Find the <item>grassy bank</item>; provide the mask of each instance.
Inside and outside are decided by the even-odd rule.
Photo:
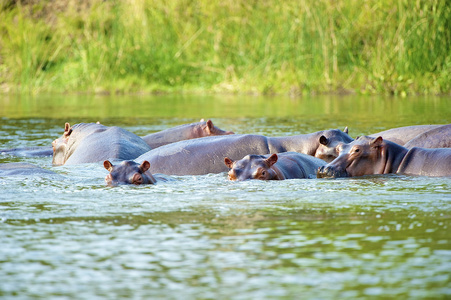
[[[165,1],[161,0],[85,1],[66,0],[58,1],[26,1],[0,0],[0,91],[34,93],[45,92],[146,92],[167,91],[256,93],[261,94],[283,93],[296,96],[308,93],[330,93],[343,92],[405,94],[427,94],[448,93],[451,89],[451,6],[446,4],[446,0],[316,1],[254,1],[244,0],[200,1],[183,0]]]

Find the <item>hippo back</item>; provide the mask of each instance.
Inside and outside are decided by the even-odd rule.
[[[380,132],[369,135],[371,137],[377,138],[375,137],[381,136],[384,140],[388,140],[398,144],[402,146],[406,144],[409,141],[414,138],[418,135],[435,128],[442,126],[443,125],[414,125],[412,126],[408,126],[390,129]]]
[[[65,164],[75,164],[96,162],[109,159],[126,160],[132,160],[151,149],[140,137],[124,129],[117,127],[109,127],[98,124],[83,124],[92,126],[74,127],[73,132],[70,138],[76,139],[68,143],[69,147],[73,149]]]
[[[0,154],[2,155],[6,155],[20,157],[39,157],[52,156],[53,152],[53,151],[52,147],[46,146],[35,146],[33,147],[24,147],[20,148],[6,149],[0,150]]]
[[[220,173],[228,170],[224,163],[224,157],[228,157],[234,160],[238,160],[250,153],[257,154],[266,154],[270,153],[267,137],[259,135],[226,135],[222,136],[213,136],[181,141],[156,148],[138,157],[136,161],[140,163],[146,160],[150,162],[150,172],[155,173],[160,173],[168,175],[201,175],[211,173]]]
[[[184,124],[155,133],[150,134],[143,137],[143,140],[153,149],[172,143],[180,141],[185,140],[204,137],[208,136],[225,135],[235,134],[230,131],[225,131],[215,126],[211,120],[205,121],[202,120],[199,122],[188,124]]]
[[[414,147],[431,148],[451,148],[451,124],[443,125],[427,131],[417,136],[413,139],[406,143],[404,146],[409,149]]]
[[[28,163],[24,163],[18,162],[16,163],[6,163],[0,164],[0,177],[9,176],[15,176],[19,175],[19,176],[42,175],[52,175],[59,176],[58,174],[52,171],[44,169],[35,165]]]
[[[305,154],[294,152],[285,152],[283,153],[278,153],[278,160],[276,164],[277,168],[283,173],[286,179],[301,178],[312,178],[316,177],[316,173],[319,167],[326,165],[326,162],[321,159]]]
[[[403,159],[398,169],[397,173],[413,175],[432,176],[451,176],[451,148],[442,148],[430,149],[414,147],[415,148],[410,149]]]

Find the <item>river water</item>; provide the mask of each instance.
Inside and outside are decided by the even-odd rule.
[[[0,163],[24,161],[55,171],[57,176],[18,176],[0,179],[0,299],[94,299],[98,298],[193,299],[317,299],[357,298],[436,299],[451,298],[451,178],[434,178],[395,175],[333,180],[329,179],[229,182],[225,174],[174,177],[173,181],[150,186],[131,186],[107,187],[103,181],[107,172],[100,163],[71,166],[52,167],[50,157],[39,158],[13,157],[2,155]],[[423,98],[319,97],[300,99],[216,96],[136,96],[99,97],[77,96],[3,97],[0,101],[0,149],[19,147],[48,145],[63,132],[64,123],[95,122],[123,127],[139,135],[143,135],[204,118],[211,118],[218,127],[240,133],[253,133],[278,136],[308,133],[324,129],[349,127],[350,136],[355,136],[406,125],[451,123],[451,98]]]

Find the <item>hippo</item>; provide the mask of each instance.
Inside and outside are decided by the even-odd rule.
[[[33,164],[20,162],[16,162],[12,163],[4,163],[0,164],[0,177],[8,176],[25,175],[54,175],[59,176],[58,174],[52,171],[45,169],[42,168]]]
[[[117,165],[113,165],[109,160],[104,160],[104,167],[110,172],[105,178],[105,182],[110,186],[114,186],[122,184],[132,184],[136,185],[147,184],[154,184],[158,181],[167,181],[167,178],[157,175],[153,176],[149,171],[150,164],[147,160],[140,164],[130,160],[124,161]]]
[[[339,156],[333,161],[319,168],[317,174],[317,178],[351,177],[375,174],[387,174],[391,173],[412,175],[433,176],[451,176],[451,148],[443,148],[429,149],[416,147],[409,149],[380,137],[375,138],[366,136],[361,136],[351,143],[342,145]]]
[[[409,141],[414,138],[418,135],[428,131],[435,128],[442,126],[443,125],[415,125],[411,126],[408,126],[390,129],[380,132],[369,135],[369,137],[377,137],[381,136],[384,140],[388,140],[403,146]]]
[[[6,155],[20,157],[41,157],[52,156],[53,154],[53,150],[51,146],[36,146],[32,147],[26,147],[7,149],[0,150],[0,155]]]
[[[71,126],[66,122],[63,135],[52,142],[53,150],[53,165],[70,165],[74,164],[98,162],[107,159],[131,160],[152,149],[138,136],[124,129],[117,127],[109,127],[96,123],[82,123]]]
[[[215,126],[211,120],[204,121],[202,120],[199,122],[181,125],[171,128],[155,133],[150,134],[142,137],[145,142],[153,149],[168,144],[184,140],[199,138],[208,136],[225,135],[235,134],[231,131],[225,131]]]
[[[227,157],[224,160],[226,166],[231,169],[228,173],[229,180],[236,180],[241,181],[250,179],[269,180],[280,180],[300,178],[310,178],[315,175],[319,167],[323,166],[327,163],[322,160],[305,154],[294,152],[286,152],[284,153],[261,155],[246,155],[242,160],[234,161]]]
[[[321,131],[309,134],[283,137],[268,137],[260,135],[240,134],[217,136],[213,136],[181,141],[156,148],[142,155],[134,160],[140,163],[146,161],[150,162],[150,171],[153,173],[160,173],[168,175],[201,175],[211,173],[219,173],[228,171],[227,167],[224,163],[224,157],[228,157],[233,160],[238,160],[249,154],[263,155],[268,154],[286,152],[297,152],[315,156],[318,149],[326,146],[320,143],[320,137],[323,136],[332,144],[336,143],[333,141],[341,141],[347,143],[353,140],[348,134],[338,129]]]
[[[451,148],[451,124],[440,126],[430,130],[418,135],[414,138],[407,142],[404,146],[409,149],[414,147],[429,148]]]
[[[330,162],[335,159],[338,155],[338,150],[341,144],[350,142],[353,140],[352,138],[348,139],[338,139],[335,137],[327,138],[326,136],[322,135],[321,135],[319,139],[319,144],[314,156],[323,160],[327,162]],[[347,134],[348,134],[348,128],[346,127],[343,132]]]

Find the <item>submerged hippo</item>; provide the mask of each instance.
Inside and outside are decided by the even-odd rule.
[[[6,176],[27,175],[54,175],[59,176],[58,174],[54,172],[29,163],[15,162],[17,163],[4,163],[0,164],[0,177]]]
[[[115,186],[121,184],[132,184],[136,185],[147,184],[154,184],[159,180],[166,181],[167,179],[158,175],[154,176],[149,172],[150,163],[147,161],[142,162],[144,163],[139,164],[133,161],[123,161],[119,164],[115,166],[110,161],[106,160],[104,163],[104,167],[110,172],[105,178],[106,183],[111,186]]]
[[[222,135],[226,135],[235,134],[231,131],[225,131],[215,126],[211,120],[204,121],[202,120],[199,122],[181,125],[171,128],[155,133],[150,134],[143,137],[143,140],[153,149],[161,146],[180,141],[210,136]]]
[[[117,127],[109,127],[95,123],[82,123],[71,126],[66,122],[63,135],[52,142],[53,150],[53,164],[55,165],[88,163],[101,161],[107,159],[131,160],[152,149],[140,137],[124,129]]]
[[[381,137],[374,138],[365,136],[361,136],[351,143],[343,145],[339,155],[335,160],[319,169],[317,173],[317,178],[338,177],[350,177],[374,174],[384,174],[393,173],[413,175],[436,176],[451,176],[451,148],[446,148],[428,149],[415,147],[410,150],[395,143],[385,140]]]
[[[37,146],[33,147],[26,147],[7,149],[0,150],[0,154],[2,155],[6,155],[20,157],[39,157],[52,156],[53,152],[53,151],[52,147],[46,146]]]
[[[347,133],[337,130],[327,130],[314,133],[294,136],[280,137],[268,137],[260,135],[239,135],[215,136],[177,142],[154,149],[142,155],[135,160],[138,162],[150,161],[150,171],[153,173],[160,173],[170,175],[201,175],[211,173],[219,173],[228,171],[227,167],[224,163],[224,157],[228,157],[233,160],[238,160],[249,154],[256,154],[260,155],[285,152],[298,152],[313,156],[317,154],[319,148],[329,147],[320,143],[320,137],[324,136],[331,144],[335,144],[335,141],[341,141],[347,143],[353,140]]]
[[[405,144],[404,146],[409,149],[414,147],[431,148],[451,148],[451,124],[440,126],[430,130],[418,135]]]
[[[352,138],[338,138],[334,136],[328,138],[324,135],[319,136],[319,144],[314,156],[323,160],[329,162],[333,160],[337,157],[339,153],[339,149],[343,143],[348,143],[352,141]],[[346,127],[343,132],[348,134],[348,128]]]
[[[369,135],[371,137],[377,137],[381,136],[384,140],[388,140],[403,146],[409,141],[419,135],[432,129],[442,126],[443,125],[415,125],[411,126],[408,126],[390,129],[380,132]]]
[[[295,152],[285,152],[285,153],[262,155],[246,155],[242,160],[234,161],[227,157],[224,160],[226,166],[231,169],[228,173],[229,180],[238,180],[240,181],[249,179],[270,180],[279,180],[301,178],[310,178],[315,175],[318,168],[326,164],[325,161],[308,155]]]

